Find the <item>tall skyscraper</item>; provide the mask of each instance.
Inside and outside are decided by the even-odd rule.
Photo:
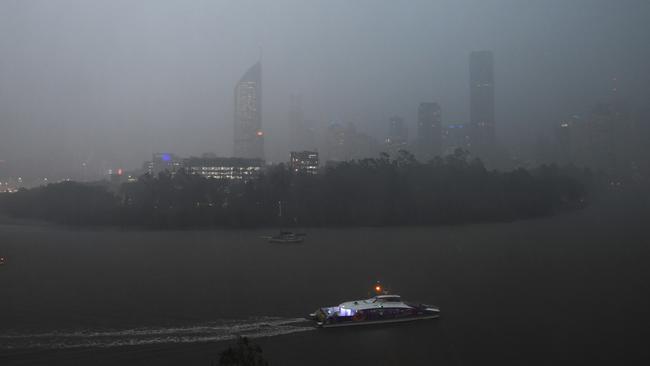
[[[470,54],[469,66],[470,80],[470,126],[472,130],[472,153],[480,157],[489,158],[494,154],[496,146],[495,135],[494,63],[493,53],[490,51],[475,51]]]
[[[288,117],[289,137],[289,148],[295,150],[309,150],[315,148],[314,136],[314,132],[309,123],[305,119],[302,106],[302,97],[299,95],[291,95],[290,100]]]
[[[343,123],[334,122],[328,126],[326,131],[321,155],[322,161],[347,161],[351,159],[360,159],[377,156],[381,150],[379,143],[371,137],[362,133],[358,132],[353,123],[341,124]]]
[[[432,103],[420,103],[418,110],[417,150],[418,158],[425,161],[441,154],[442,150],[442,122],[440,106],[436,103]]]
[[[402,118],[398,116],[392,116],[389,121],[389,127],[388,136],[386,140],[386,144],[388,148],[389,154],[395,154],[402,150],[407,150],[408,134],[407,126]]]
[[[459,123],[449,123],[442,127],[442,149],[443,155],[453,155],[458,148],[467,151],[471,149],[471,138],[469,129],[467,124]]]
[[[304,127],[304,114],[302,108],[302,99],[300,95],[290,95],[288,120],[289,126],[289,130],[290,144],[292,149],[302,149],[306,147],[301,146],[303,137]]]
[[[262,130],[262,95],[261,72],[261,63],[258,62],[250,68],[249,68],[237,84],[235,88],[234,134],[234,156],[242,158],[264,159],[264,134]]]
[[[397,143],[402,144],[407,142],[408,134],[407,126],[406,126],[402,117],[396,116],[392,116],[389,121],[389,128],[388,139],[393,143]]]

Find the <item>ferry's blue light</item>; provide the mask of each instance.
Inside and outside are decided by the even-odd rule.
[[[341,308],[339,310],[339,316],[353,316],[354,314],[354,313],[353,309]]]

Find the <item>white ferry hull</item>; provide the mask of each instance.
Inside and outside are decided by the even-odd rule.
[[[356,322],[354,321],[350,322],[346,322],[326,324],[321,322],[317,322],[315,326],[322,328],[327,328],[342,327],[364,325],[382,324],[410,322],[420,320],[435,319],[441,316],[438,314],[433,314],[431,315],[425,315],[421,316],[404,318],[392,319],[378,320],[360,321]]]

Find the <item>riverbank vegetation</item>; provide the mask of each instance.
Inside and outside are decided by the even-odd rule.
[[[383,154],[378,158],[352,161],[326,167],[320,175],[294,174],[283,164],[270,167],[256,179],[246,182],[210,179],[181,172],[173,175],[162,173],[156,177],[144,175],[135,182],[125,183],[118,187],[98,183],[94,184],[66,182],[21,191],[2,197],[0,208],[13,217],[40,219],[64,224],[142,226],[157,228],[291,226],[339,226],[432,225],[514,220],[549,215],[584,205],[591,174],[587,171],[570,167],[542,166],[532,170],[518,169],[506,172],[487,170],[479,160],[470,160],[466,153],[459,150],[455,154],[423,163],[404,151],[396,159]],[[281,201],[282,215],[278,215]]]

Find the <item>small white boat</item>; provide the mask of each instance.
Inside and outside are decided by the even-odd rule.
[[[269,237],[267,237],[269,243],[280,243],[291,244],[302,243],[304,240],[304,235],[297,234],[292,232],[285,231],[281,231],[278,235]]]
[[[289,231],[285,231],[281,230],[279,234],[274,236],[264,236],[261,238],[267,239],[269,243],[291,244],[295,244],[302,243],[306,234],[304,233],[299,233],[297,234],[293,232]],[[282,215],[282,201],[278,201],[278,216],[281,221]]]
[[[337,306],[319,308],[315,312],[310,314],[307,318],[314,321],[316,326],[324,328],[372,324],[405,322],[418,320],[439,318],[440,314],[440,309],[436,307],[424,304],[414,304],[403,301],[399,295],[382,294],[368,299],[344,302]],[[377,290],[381,289],[378,285]]]

